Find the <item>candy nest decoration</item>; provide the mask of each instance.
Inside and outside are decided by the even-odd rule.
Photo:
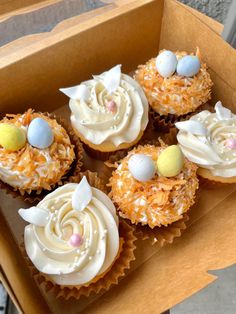
[[[43,284],[47,291],[52,290],[56,295],[67,299],[73,297],[78,299],[83,295],[89,296],[92,292],[97,293],[104,289],[108,290],[112,284],[117,284],[120,277],[124,276],[125,272],[130,266],[130,262],[134,260],[135,238],[132,227],[128,225],[123,221],[119,222],[115,207],[109,198],[101,189],[105,186],[95,173],[87,172],[70,179],[80,183],[72,182],[64,185],[48,195],[35,207],[19,210],[20,216],[30,224],[25,227],[24,240],[26,253],[29,258],[28,263],[38,283]]]
[[[63,120],[57,118],[53,115],[45,113],[37,113],[30,109],[25,114],[7,115],[0,122],[0,173],[1,187],[11,194],[15,197],[22,195],[24,199],[33,202],[40,199],[42,194],[65,182],[69,176],[80,171],[82,164],[82,147],[79,140],[75,136],[71,128],[67,126]]]
[[[148,124],[148,103],[145,95],[142,89],[136,81],[128,75],[121,73],[121,66],[117,65],[108,71],[96,76],[91,80],[86,81],[77,86],[61,89],[60,90],[70,98],[69,105],[71,112],[71,123],[75,132],[85,145],[85,148],[89,155],[97,159],[103,160],[107,160],[112,153],[120,150],[127,149],[135,145],[141,138]]]
[[[218,183],[236,183],[236,116],[228,109],[222,106],[221,102],[217,102],[214,114],[206,110],[193,116],[187,121],[176,123],[176,126],[179,131],[177,135],[177,139],[184,154],[187,158],[198,165],[198,175],[207,180]]]
[[[108,166],[113,166],[115,169],[112,173],[108,184],[111,189],[110,195],[117,207],[120,216],[129,220],[133,224],[137,225],[136,231],[142,234],[143,239],[150,238],[151,242],[161,245],[167,242],[171,243],[175,237],[180,236],[182,230],[186,228],[185,222],[188,220],[187,212],[194,203],[196,191],[198,188],[198,180],[196,175],[197,167],[192,163],[183,157],[179,147],[175,145],[167,146],[161,140],[159,146],[149,145],[139,146],[128,153],[127,156],[111,165],[107,163]]]
[[[201,61],[199,49],[197,49],[196,55],[189,55],[185,52],[173,52],[165,50],[160,52],[157,58],[153,58],[144,65],[140,65],[135,72],[134,78],[139,82],[143,89],[150,105],[150,111],[152,115],[157,122],[156,126],[158,127],[159,120],[166,119],[167,126],[177,121],[185,118],[184,116],[195,111],[199,107],[204,104],[210,99],[212,83],[210,76],[207,70],[206,64]]]

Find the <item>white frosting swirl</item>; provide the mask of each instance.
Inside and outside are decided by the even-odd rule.
[[[82,83],[80,86],[84,85],[89,89],[90,96],[89,100],[83,97],[79,99],[70,99],[69,105],[72,113],[71,116],[71,122],[73,126],[88,141],[96,145],[107,143],[111,144],[117,147],[123,143],[130,143],[136,140],[139,136],[141,132],[145,130],[148,122],[148,103],[145,95],[138,83],[129,76],[124,74],[121,74],[119,85],[115,90],[111,92],[105,88],[104,79],[107,72],[95,77],[93,79]],[[116,103],[117,108],[115,112],[109,112],[105,104],[112,100]]]
[[[55,283],[63,285],[80,285],[87,284],[97,276],[100,275],[108,269],[115,259],[119,249],[118,219],[116,215],[115,207],[109,198],[102,192],[95,188],[90,188],[91,196],[91,201],[85,199],[84,207],[79,210],[73,208],[73,204],[72,197],[79,185],[75,183],[69,183],[57,189],[45,197],[36,207],[26,210],[19,210],[19,214],[26,220],[32,223],[25,227],[24,237],[26,250],[29,257],[38,270],[50,276]],[[78,247],[72,247],[69,240],[72,234],[80,234],[83,240],[82,244]],[[33,221],[38,224],[32,224]]]
[[[230,110],[223,107],[219,101],[215,107],[216,113],[212,113],[208,111],[203,111],[191,117],[189,121],[180,122],[176,123],[176,127],[180,130],[177,136],[178,141],[185,156],[191,161],[197,164],[199,167],[209,169],[214,176],[229,177],[236,176],[236,149],[230,148],[227,144],[227,140],[236,140],[236,116]]]

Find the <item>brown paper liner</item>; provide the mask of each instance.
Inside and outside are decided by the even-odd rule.
[[[111,286],[118,283],[121,277],[125,276],[126,271],[130,268],[131,262],[135,260],[134,251],[136,247],[135,242],[137,238],[134,234],[134,228],[121,219],[120,219],[119,223],[120,245],[120,249],[115,261],[109,269],[103,274],[93,280],[90,284],[82,286],[64,286],[53,283],[51,279],[37,270],[29,259],[23,246],[23,253],[26,259],[28,267],[29,267],[34,278],[39,285],[42,284],[47,293],[51,291],[57,298],[61,297],[67,300],[71,298],[79,299],[80,297],[84,296],[88,297],[91,293],[98,293],[104,290],[105,291],[109,290]],[[70,178],[70,182],[79,183],[85,175],[90,185],[95,187],[107,193],[107,188],[105,183],[95,173],[87,171]]]
[[[109,159],[115,152],[104,152],[92,149],[92,148],[87,145],[88,144],[83,143],[84,148],[87,154],[91,157],[98,160],[105,161]],[[119,150],[122,151],[126,151],[124,150]]]
[[[148,226],[136,225],[135,231],[135,235],[140,239],[144,240],[148,240],[152,245],[158,245],[161,247],[168,243],[171,244],[173,243],[174,239],[181,236],[183,232],[187,227],[186,223],[189,219],[189,216],[186,212],[181,219],[165,227],[166,226],[160,227],[156,227],[152,229]]]
[[[216,177],[210,174],[209,170],[207,173],[207,175],[203,175],[206,173],[197,172],[201,186],[203,186],[208,189],[216,189],[226,185],[236,184],[236,177],[230,178]],[[198,171],[201,171],[200,167]]]
[[[153,121],[153,125],[156,130],[163,132],[167,132],[172,128],[173,128],[176,122],[188,120],[190,117],[204,110],[208,110],[212,113],[214,111],[214,107],[208,103],[204,104],[199,107],[193,112],[191,112],[187,114],[178,116],[173,114],[163,115],[161,115],[156,112],[150,107],[149,111]]]
[[[143,240],[148,240],[152,245],[156,244],[162,247],[167,243],[173,243],[174,239],[181,236],[182,232],[187,228],[186,223],[189,219],[188,213],[184,213],[181,219],[167,226],[151,228],[147,225],[148,226],[143,226],[140,224],[133,224],[126,218],[130,225],[134,226],[135,230],[135,235],[139,238]],[[105,171],[103,172],[103,176],[104,181],[108,184],[109,183],[109,179],[112,175],[112,173],[115,169],[115,164],[120,160],[124,158],[127,154],[127,152],[117,152],[117,154],[112,156],[109,160],[105,163],[106,167]],[[143,143],[139,145],[143,145],[148,144],[157,146],[160,145],[158,140],[147,140],[142,142]],[[169,134],[166,135],[166,138],[162,139],[162,140],[166,139],[166,144],[168,141],[172,141],[173,135],[174,137],[176,128],[175,130]],[[198,189],[195,195],[195,204],[198,199],[199,197]]]
[[[48,117],[51,119],[55,119],[66,131],[69,136],[72,145],[74,145],[75,159],[72,163],[69,171],[62,177],[60,181],[55,184],[51,186],[51,190],[33,190],[30,192],[23,190],[16,189],[5,183],[0,180],[0,188],[5,190],[6,193],[10,195],[14,198],[19,198],[26,202],[33,203],[39,202],[45,195],[49,193],[56,188],[66,183],[70,177],[75,175],[80,172],[83,164],[83,146],[71,127],[67,124],[65,120],[59,117],[57,117],[53,114],[47,112],[41,114]]]
[[[164,142],[165,143],[168,145],[176,145],[178,143],[177,139],[177,135],[178,131],[177,128],[173,127],[169,129],[169,132],[164,134],[161,138]]]

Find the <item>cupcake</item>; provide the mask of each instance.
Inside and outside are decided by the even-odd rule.
[[[200,106],[204,104],[210,99],[212,83],[210,76],[207,70],[206,64],[201,61],[199,50],[197,49],[196,55],[188,55],[185,51],[180,52],[178,51],[174,53],[168,50],[160,51],[159,55],[155,58],[150,59],[146,64],[139,66],[135,73],[134,78],[142,87],[149,102],[151,114],[155,122],[155,126],[163,127],[167,126],[172,127],[174,122],[185,119],[186,116],[197,110]]]
[[[178,145],[167,146],[162,141],[160,146],[151,145],[139,146],[131,151],[116,166],[118,167],[113,172],[109,182],[111,189],[111,197],[117,206],[120,216],[129,219],[131,223],[149,227],[151,228],[167,226],[183,218],[184,215],[194,203],[195,194],[198,187],[198,180],[196,175],[197,167],[191,162],[184,158]]]
[[[144,93],[138,83],[129,76],[120,72],[122,66],[118,65],[98,76],[94,76],[92,80],[86,81],[77,86],[60,90],[71,98],[69,104],[71,112],[71,123],[75,132],[85,145],[87,152],[94,157],[100,159],[107,160],[111,153],[116,151],[130,148],[140,140],[148,123],[148,103]]]
[[[62,179],[66,177],[70,170],[73,162],[76,158],[73,145],[67,132],[57,121],[55,118],[49,115],[35,112],[30,109],[25,114],[9,114],[0,121],[0,178],[2,187],[10,187],[18,191],[22,194],[39,194],[44,190],[50,190],[58,184],[61,184]],[[80,163],[76,164],[79,168]]]
[[[117,283],[117,278],[124,274],[124,270],[123,263],[127,266],[133,257],[132,236],[130,235],[123,236],[119,232],[119,222],[114,205],[105,193],[98,189],[90,186],[85,175],[79,183],[68,183],[49,194],[34,207],[27,209],[20,209],[19,214],[23,219],[29,223],[25,228],[24,235],[24,242],[27,255],[33,264],[43,277],[45,283],[50,282],[55,291],[66,298],[73,296],[77,297],[81,296],[81,291],[85,294],[92,291],[98,292],[103,288],[107,288],[113,283]],[[131,247],[129,246],[127,255],[127,242],[131,241]],[[102,280],[106,277],[106,281]]]
[[[177,139],[182,151],[187,158],[198,165],[198,175],[213,182],[232,183],[236,183],[236,115],[232,113],[229,109],[223,107],[220,101],[215,104],[215,112],[213,113],[206,110],[199,113],[193,116],[187,121],[180,122],[176,123],[176,126],[179,131],[177,135]]]

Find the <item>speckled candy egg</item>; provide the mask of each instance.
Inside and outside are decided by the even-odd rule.
[[[181,171],[183,169],[184,161],[183,155],[179,146],[175,145],[171,145],[162,151],[157,161],[157,169],[159,174],[165,177],[172,177],[178,175]]]
[[[191,77],[195,75],[199,72],[201,65],[199,60],[198,57],[189,55],[185,56],[178,61],[177,67],[177,71],[178,75],[189,77]]]
[[[24,131],[20,128],[12,124],[2,123],[0,125],[0,145],[4,148],[12,151],[16,151],[20,149],[25,146],[26,140],[26,136]]]
[[[177,63],[177,59],[175,54],[173,52],[166,50],[157,56],[156,61],[156,68],[160,75],[167,78],[173,75],[173,74],[176,70]]]
[[[153,161],[149,156],[142,154],[135,154],[131,156],[128,162],[128,168],[130,172],[135,179],[139,181],[145,182],[151,180],[155,174],[155,166]]]
[[[28,130],[27,137],[29,144],[35,147],[40,149],[44,149],[50,146],[53,142],[54,137],[53,134],[51,127],[49,125],[44,119],[40,118],[34,118],[29,125]]]

